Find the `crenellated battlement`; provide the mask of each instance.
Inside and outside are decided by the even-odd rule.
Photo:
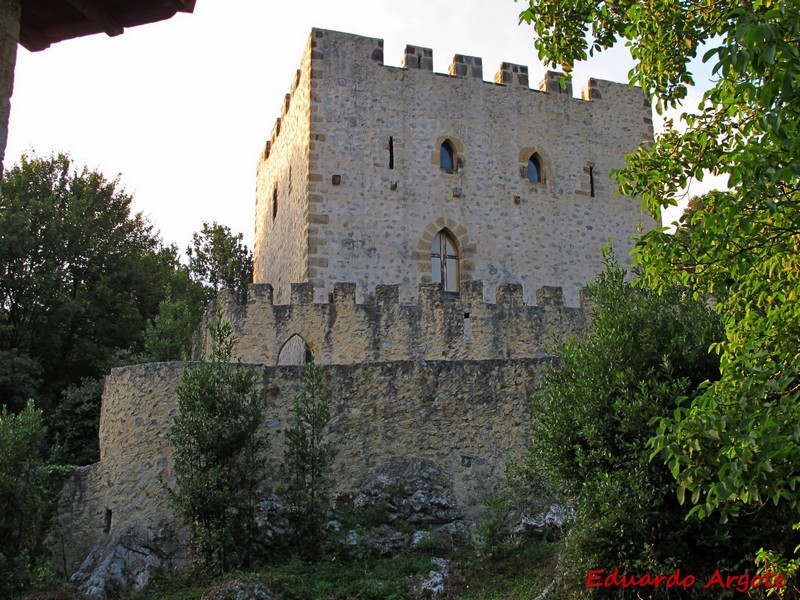
[[[586,322],[586,303],[582,297],[581,307],[564,307],[561,287],[542,287],[536,292],[536,305],[525,305],[522,286],[518,284],[499,284],[496,289],[496,303],[485,302],[482,281],[464,282],[461,294],[442,293],[441,284],[421,284],[416,303],[406,304],[399,302],[399,285],[379,285],[363,304],[356,303],[356,283],[336,283],[327,303],[314,303],[313,285],[309,283],[292,284],[290,304],[273,304],[273,286],[264,283],[251,286],[247,304],[239,305],[231,294],[224,292],[218,297],[223,317],[232,324],[236,338],[234,354],[246,363],[265,364],[304,364],[307,351],[313,352],[316,362],[323,364],[353,364],[410,360],[481,360],[539,358],[545,356],[545,344],[556,335],[570,335],[580,330]]]
[[[313,28],[296,74],[257,166],[254,282],[272,284],[277,304],[290,303],[292,281],[313,283],[312,299],[320,303],[332,293],[335,281],[355,282],[359,300],[373,293],[377,284],[399,282],[399,301],[414,299],[418,284],[442,279],[431,272],[432,242],[441,230],[450,237],[458,279],[484,281],[493,286],[508,280],[523,284],[525,303],[535,304],[534,291],[544,285],[562,285],[569,304],[578,304],[579,289],[602,269],[601,247],[610,244],[626,256],[632,232],[652,226],[642,221],[637,201],[614,196],[613,170],[621,167],[623,156],[652,139],[651,107],[642,91],[622,84],[590,78],[580,99],[572,96],[572,82],[556,71],[546,71],[539,85],[533,83],[527,66],[502,61],[491,81],[487,81],[483,57],[455,54],[445,74],[433,72],[433,49],[407,44],[398,67],[384,64],[384,40]]]
[[[433,49],[407,44],[400,60],[400,69],[406,71],[426,71],[434,75],[448,75],[454,85],[459,85],[459,80],[477,80],[489,85],[505,88],[524,89],[532,93],[543,93],[579,102],[586,101],[598,101],[603,99],[602,87],[613,86],[616,93],[630,94],[639,99],[646,99],[642,104],[643,110],[650,111],[650,106],[641,90],[622,84],[600,79],[590,78],[582,89],[580,98],[573,98],[573,79],[566,79],[565,87],[561,87],[561,80],[565,77],[563,72],[548,70],[536,87],[529,87],[529,67],[502,61],[492,80],[484,80],[482,57],[454,54],[447,73],[438,73],[433,71]],[[311,33],[310,47],[312,60],[311,68],[317,70],[317,78],[321,73],[320,69],[326,58],[323,52],[315,50],[314,38],[326,36],[338,38],[343,43],[353,41],[360,45],[372,46],[372,52],[363,53],[364,64],[377,65],[389,70],[398,70],[393,66],[384,64],[384,40],[345,33],[314,28]],[[290,92],[286,94],[281,110],[281,116],[277,118],[264,149],[263,158],[267,159],[280,131],[282,120],[288,111],[295,91],[301,78],[302,71],[298,70]]]

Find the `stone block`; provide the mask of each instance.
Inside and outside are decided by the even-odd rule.
[[[291,283],[291,304],[296,305],[312,304],[314,297],[314,287],[312,283]]]
[[[539,307],[554,306],[559,307],[564,305],[563,298],[563,290],[561,287],[551,286],[542,286],[537,290],[536,295],[537,303]]]

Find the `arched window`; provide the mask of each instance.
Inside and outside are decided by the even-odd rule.
[[[440,169],[453,173],[456,169],[456,155],[452,144],[449,140],[445,140],[440,147]]]
[[[435,236],[432,244],[431,257],[431,261],[432,283],[441,283],[444,291],[451,292],[458,292],[460,275],[459,272],[459,259],[456,245],[454,240],[445,230],[441,230]]]
[[[535,153],[529,157],[527,168],[527,174],[529,182],[543,182],[544,178],[542,168],[542,163],[540,157]]]
[[[279,353],[277,365],[281,366],[292,365],[304,365],[313,361],[313,354],[303,338],[299,334],[294,334],[285,342]]]

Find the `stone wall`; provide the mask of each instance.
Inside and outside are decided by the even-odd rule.
[[[337,281],[355,281],[357,299],[362,302],[378,284],[398,284],[401,302],[413,300],[418,284],[431,281],[431,241],[438,230],[447,229],[457,243],[463,281],[482,280],[492,289],[499,283],[523,283],[526,302],[533,302],[535,290],[542,286],[562,285],[567,303],[576,305],[580,288],[602,269],[601,247],[611,241],[619,256],[626,256],[641,219],[638,204],[626,198],[613,198],[614,182],[608,177],[611,170],[622,166],[623,155],[652,138],[651,108],[641,90],[591,78],[579,99],[573,97],[571,84],[561,90],[559,73],[549,72],[537,90],[529,87],[527,67],[502,62],[493,81],[484,81],[481,58],[456,55],[447,75],[432,72],[432,49],[407,46],[400,68],[384,65],[383,40],[313,29],[301,70],[311,87],[307,129],[300,131],[309,138],[307,223],[298,218],[286,227],[306,227],[308,237],[305,278],[294,280],[297,270],[275,253],[273,266],[256,269],[255,282],[273,284],[277,301],[284,304],[291,282],[306,281],[313,283],[315,301],[324,301]],[[289,164],[273,153],[260,169],[263,193],[272,193],[272,181],[283,182]],[[448,139],[456,152],[456,168],[448,172],[439,168],[439,147]],[[535,152],[542,162],[543,181],[532,183],[527,178],[527,160]],[[267,255],[258,245],[269,244],[269,227],[260,217],[257,224],[256,253]],[[280,135],[297,135],[282,122]],[[267,200],[260,194],[259,207]]]
[[[13,91],[14,75],[18,42],[20,29],[21,0],[0,0],[0,177],[3,173],[3,164],[8,134],[8,124],[10,116],[10,101]]]
[[[585,325],[586,317],[584,308],[564,307],[561,288],[543,287],[536,292],[536,305],[525,305],[522,285],[501,284],[494,295],[497,302],[485,303],[483,283],[474,281],[464,283],[460,294],[443,293],[439,284],[423,284],[419,286],[418,299],[412,304],[400,304],[398,285],[377,286],[365,304],[356,304],[356,283],[335,284],[329,302],[313,303],[313,284],[291,284],[291,304],[274,303],[272,286],[265,284],[250,286],[247,304],[239,306],[228,293],[220,296],[223,319],[233,324],[235,335],[234,356],[246,363],[273,365],[280,364],[303,364],[303,353],[296,343],[301,337],[319,364],[354,364],[370,362],[414,360],[489,360],[507,358],[538,358],[546,355],[545,346],[555,336],[575,333]],[[195,359],[201,355],[200,346],[195,349]]]
[[[167,498],[163,483],[172,480],[172,453],[166,437],[177,410],[175,390],[181,379],[182,363],[159,363],[113,369],[106,379],[102,402],[100,422],[100,462],[79,469],[65,488],[60,505],[59,534],[63,540],[64,556],[58,556],[62,542],[56,544],[56,566],[66,566],[66,573],[73,573],[96,544],[101,544],[133,522],[156,528],[165,523],[178,529],[179,524],[170,511],[166,510]]]
[[[336,493],[343,498],[353,498],[394,465],[420,461],[440,472],[440,493],[468,519],[475,518],[483,497],[502,479],[505,459],[524,457],[530,422],[529,396],[542,367],[542,359],[483,361],[408,361],[325,367],[324,378],[333,393],[329,438],[339,449],[334,468]],[[101,420],[101,462],[80,470],[65,490],[61,503],[58,539],[54,546],[55,562],[71,574],[78,570],[78,580],[90,586],[118,555],[122,538],[124,548],[141,548],[130,556],[167,557],[176,567],[185,564],[186,550],[169,532],[182,531],[170,508],[164,487],[173,481],[172,455],[167,438],[176,410],[175,390],[181,379],[183,366],[177,362],[115,368],[106,380]],[[303,368],[250,366],[257,371],[269,404],[262,425],[270,440],[270,473],[277,474],[281,463],[292,398],[300,390]],[[152,574],[143,560],[134,578],[146,581]],[[132,558],[119,559],[129,570]]]
[[[277,119],[257,165],[254,261],[255,281],[271,281],[275,286],[278,301],[288,302],[289,283],[308,280],[308,200],[310,151],[314,150],[314,141],[310,139],[311,61],[311,49],[307,48],[301,60],[301,65],[281,108],[281,117]]]

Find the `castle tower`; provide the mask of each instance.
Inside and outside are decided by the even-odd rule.
[[[383,40],[324,30],[313,29],[293,83],[257,166],[255,282],[273,285],[276,305],[290,302],[291,283],[311,282],[315,302],[328,301],[336,282],[355,282],[360,300],[381,284],[399,284],[400,301],[412,301],[420,283],[441,282],[445,291],[459,292],[465,281],[482,280],[488,292],[501,283],[523,284],[525,303],[535,302],[534,293],[542,286],[563,286],[566,304],[577,305],[579,289],[602,269],[601,247],[610,241],[620,257],[626,256],[642,216],[637,203],[625,198],[614,198],[610,170],[621,167],[623,155],[652,138],[651,108],[641,90],[605,81],[590,79],[581,99],[572,98],[571,82],[562,91],[559,73],[549,72],[537,90],[529,87],[527,67],[502,62],[492,82],[484,81],[482,59],[456,54],[447,75],[432,72],[432,50],[407,45],[400,69],[383,65]]]

